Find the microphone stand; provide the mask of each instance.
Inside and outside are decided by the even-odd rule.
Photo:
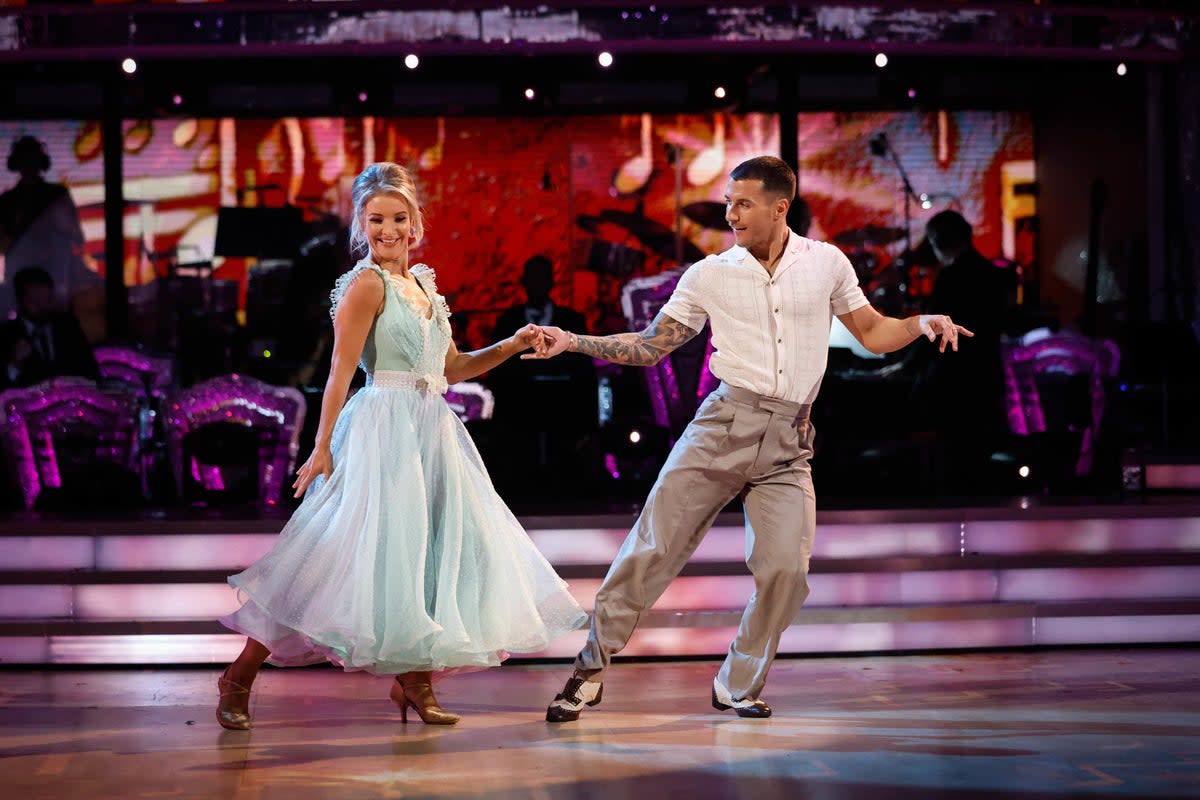
[[[683,265],[683,243],[684,239],[682,231],[682,191],[683,169],[682,153],[679,145],[668,142],[664,144],[665,153],[669,164],[673,167],[674,177],[675,222],[674,231],[675,257],[676,267]]]
[[[878,139],[881,143],[885,154],[889,155],[896,168],[901,179],[904,195],[905,248],[907,254],[911,255],[912,251],[911,230],[911,219],[910,202],[918,200],[908,176],[896,152],[890,143],[885,134],[879,134]],[[876,138],[872,137],[872,150],[875,151]]]

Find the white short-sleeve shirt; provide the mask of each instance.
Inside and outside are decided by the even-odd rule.
[[[772,277],[744,247],[736,246],[718,255],[710,256],[686,269],[662,313],[698,332],[707,320],[711,321],[714,351],[709,368],[721,381],[771,397],[809,405],[816,397],[827,363],[832,318],[869,304],[847,257],[833,245],[811,240],[790,232],[787,246]]]

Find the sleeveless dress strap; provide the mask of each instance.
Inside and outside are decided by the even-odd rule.
[[[450,326],[449,321],[451,314],[447,301],[438,291],[436,280],[436,274],[433,268],[423,263],[419,263],[409,268],[412,274],[425,290],[432,302],[434,316],[439,327],[448,335],[450,334]]]
[[[363,259],[345,273],[338,277],[330,294],[330,317],[335,319],[337,308],[349,287],[362,273],[373,271],[386,281],[387,276],[384,270],[367,259]]]

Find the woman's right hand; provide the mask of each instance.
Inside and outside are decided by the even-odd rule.
[[[331,452],[328,447],[317,446],[297,471],[298,476],[292,487],[296,489],[294,495],[295,499],[301,497],[318,475],[324,475],[327,479],[331,474],[333,469]]]

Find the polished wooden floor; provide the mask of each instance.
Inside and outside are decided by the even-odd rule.
[[[543,708],[570,671],[565,665],[518,665],[446,679],[437,686],[443,705],[465,715],[459,726],[445,728],[401,723],[382,678],[327,669],[265,670],[255,687],[253,732],[223,732],[212,718],[217,670],[97,670],[9,671],[0,673],[0,795],[15,798],[377,798],[391,797],[604,798],[899,798],[1200,797],[1200,649],[1128,649],[780,660],[764,695],[776,710],[770,721],[743,720],[709,707],[709,687],[717,662],[621,663],[609,674],[603,703],[575,723],[548,725]]]

